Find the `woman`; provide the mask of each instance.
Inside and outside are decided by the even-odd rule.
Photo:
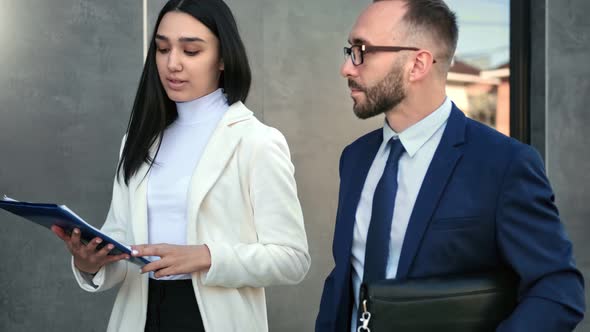
[[[102,291],[121,284],[108,325],[108,331],[268,331],[264,286],[299,283],[307,273],[310,263],[301,209],[297,196],[290,154],[284,137],[276,130],[261,124],[242,103],[248,95],[251,77],[245,50],[230,10],[221,0],[171,0],[159,14],[135,101],[126,137],[123,141],[110,210],[102,230],[120,242],[143,244],[132,247],[134,255],[151,257],[153,262],[140,269],[127,262],[128,255],[108,255],[111,245],[95,250],[102,240],[97,238],[86,245],[81,244],[79,230],[69,236],[55,226],[53,230],[65,242],[73,256],[72,265],[76,279],[82,288],[91,292]]]

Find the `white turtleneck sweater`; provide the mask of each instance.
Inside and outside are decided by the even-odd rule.
[[[209,139],[220,120],[229,107],[226,98],[220,88],[210,94],[189,102],[177,103],[178,118],[165,131],[162,138],[160,148],[149,175],[147,195],[149,244],[163,243],[181,245],[186,245],[187,209],[187,193],[192,175],[200,159]],[[189,274],[171,276],[158,279],[191,279]],[[152,260],[160,258],[151,256]],[[153,272],[149,277],[154,278]]]

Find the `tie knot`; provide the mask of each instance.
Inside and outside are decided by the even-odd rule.
[[[405,150],[405,149],[399,137],[393,137],[388,141],[388,145],[390,146],[390,151],[389,158],[387,159],[392,159],[392,158],[397,161],[401,156]]]

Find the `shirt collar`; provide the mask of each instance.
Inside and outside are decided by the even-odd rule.
[[[223,90],[220,88],[209,94],[193,100],[185,102],[176,102],[178,117],[177,122],[184,124],[193,124],[205,122],[216,117],[221,113],[222,113],[228,108],[226,96],[223,94]]]
[[[405,150],[411,158],[417,153],[417,152],[448,119],[452,108],[452,102],[447,96],[442,104],[442,105],[429,115],[420,121],[398,134],[389,126],[386,119],[383,128],[383,133],[384,141],[387,142],[393,137],[399,138]]]

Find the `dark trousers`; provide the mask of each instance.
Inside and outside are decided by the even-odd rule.
[[[191,280],[159,280],[149,279],[149,288],[147,318],[145,328],[145,332],[205,332]]]

